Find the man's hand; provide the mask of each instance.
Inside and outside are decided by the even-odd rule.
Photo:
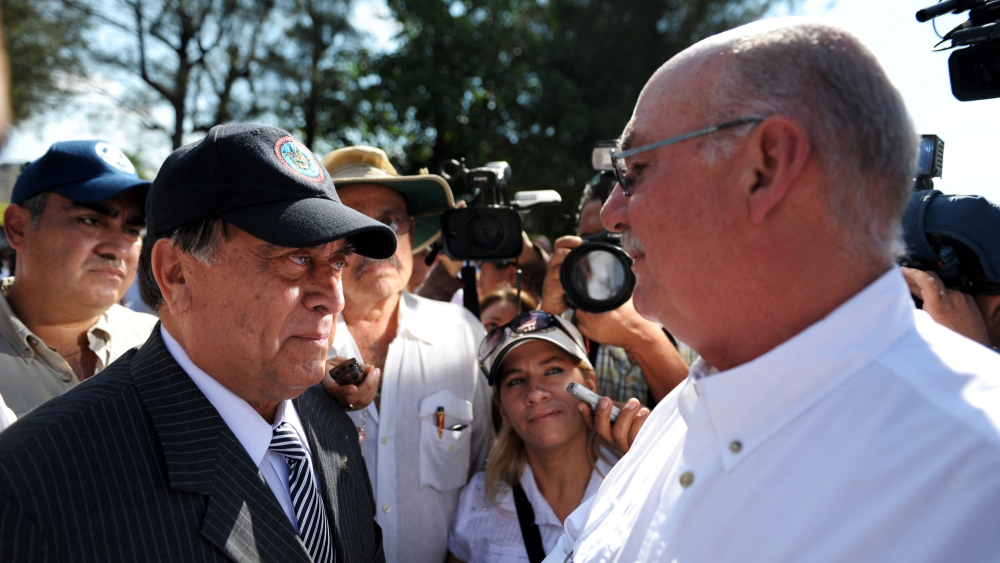
[[[623,348],[630,352],[644,342],[652,339],[658,332],[661,336],[662,332],[658,325],[640,316],[633,306],[633,302],[630,298],[626,303],[614,310],[599,314],[576,311],[577,326],[583,335],[595,342]]]
[[[378,368],[366,364],[362,368],[366,375],[366,379],[359,385],[351,385],[341,386],[329,375],[329,369],[349,359],[340,356],[327,360],[327,370],[321,383],[332,398],[346,411],[360,410],[368,406],[376,397],[378,390],[381,372]]]
[[[565,301],[565,296],[560,279],[560,269],[561,265],[570,251],[583,243],[581,237],[571,236],[563,236],[556,240],[553,246],[553,253],[547,264],[547,271],[543,286],[543,291],[541,309],[554,315],[560,315],[569,308]]]
[[[650,411],[647,407],[642,407],[637,399],[631,398],[621,407],[621,413],[612,425],[610,419],[612,404],[611,398],[603,397],[599,403],[596,413],[592,415],[589,405],[581,401],[578,407],[587,426],[592,429],[607,443],[623,454],[628,452],[637,434],[648,417]]]
[[[946,288],[937,274],[916,269],[900,267],[912,294],[923,301],[923,309],[938,323],[954,331],[989,347],[990,341],[983,317],[972,296],[958,291]]]

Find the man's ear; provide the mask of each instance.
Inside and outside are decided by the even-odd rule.
[[[151,252],[151,268],[164,300],[163,304],[172,315],[179,315],[189,310],[191,302],[191,296],[188,276],[185,267],[189,261],[185,260],[183,254],[179,248],[166,239],[161,239],[155,242]]]
[[[16,204],[10,204],[3,213],[3,227],[8,241],[11,247],[18,251],[23,251],[25,244],[25,233],[30,227],[30,212],[26,209]]]
[[[811,144],[807,130],[800,122],[788,116],[777,115],[768,118],[758,126],[753,134],[753,144],[750,148],[753,152],[755,178],[748,196],[750,219],[759,225],[776,206],[782,201],[805,167],[811,154]]]

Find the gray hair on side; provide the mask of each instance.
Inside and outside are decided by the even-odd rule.
[[[764,29],[733,39],[724,53],[731,58],[728,67],[716,77],[708,117],[716,122],[748,116],[788,115],[802,122],[809,133],[812,147],[824,171],[827,209],[844,229],[852,251],[868,257],[891,260],[903,255],[902,222],[916,169],[918,137],[901,96],[871,52],[858,38],[838,27],[820,21],[789,18],[790,22],[761,22]],[[730,150],[734,135],[716,135],[705,139],[703,157],[710,161]]]
[[[210,265],[218,263],[223,242],[229,239],[231,235],[227,222],[220,218],[208,218],[187,223],[162,236],[144,242],[140,256],[137,271],[137,278],[142,299],[153,311],[158,311],[164,300],[152,270],[151,261],[152,250],[158,240],[167,239],[171,245],[190,255],[203,264]]]

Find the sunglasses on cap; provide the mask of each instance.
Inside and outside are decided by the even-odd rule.
[[[491,386],[496,383],[498,367],[507,352],[514,347],[514,343],[524,338],[546,340],[556,345],[571,355],[583,360],[587,359],[586,349],[582,336],[576,328],[561,318],[541,310],[533,310],[516,317],[506,325],[496,328],[489,332],[480,345],[479,354],[479,362],[480,368]]]

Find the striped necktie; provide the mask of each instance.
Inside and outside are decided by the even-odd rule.
[[[289,490],[296,518],[298,523],[299,535],[315,563],[332,563],[335,558],[329,525],[321,495],[314,484],[312,463],[296,432],[286,423],[282,422],[274,430],[269,449],[283,456],[289,466]]]

